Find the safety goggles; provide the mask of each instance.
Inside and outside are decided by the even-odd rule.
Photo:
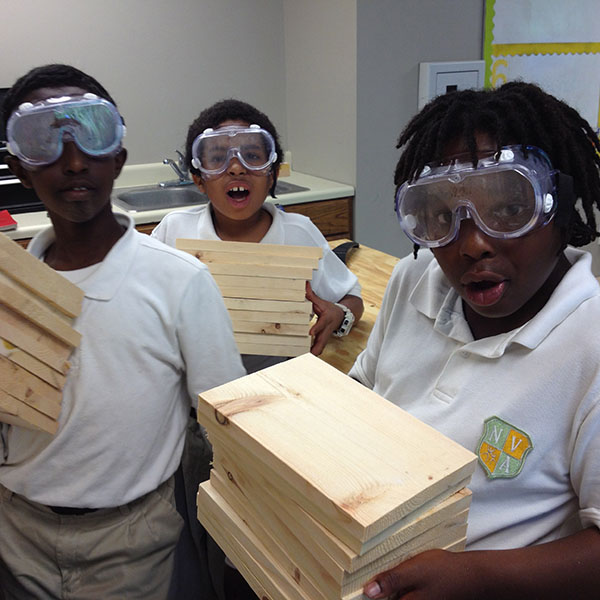
[[[434,248],[449,244],[457,238],[461,219],[472,219],[484,233],[494,238],[507,239],[520,237],[537,227],[547,224],[556,213],[558,202],[556,185],[558,172],[553,170],[548,157],[543,151],[535,147],[507,146],[496,152],[479,157],[476,164],[466,155],[457,156],[443,164],[438,163],[425,166],[416,180],[412,182],[406,182],[397,190],[395,206],[400,225],[408,237],[419,246]]]
[[[277,158],[274,140],[270,133],[257,125],[253,124],[248,127],[232,126],[221,127],[215,130],[211,128],[207,129],[195,139],[192,145],[192,166],[201,171],[204,177],[208,178],[220,176],[227,168],[233,158],[237,158],[244,167],[256,174],[265,174]]]
[[[12,114],[7,123],[8,150],[19,158],[26,167],[32,168],[53,163],[60,157],[63,151],[63,141],[73,141],[82,152],[93,157],[109,156],[119,150],[125,131],[121,116],[113,104],[91,93],[87,93],[81,96],[50,98],[37,103],[23,103]]]

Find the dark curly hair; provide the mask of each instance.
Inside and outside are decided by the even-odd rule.
[[[2,120],[6,124],[11,114],[23,101],[28,94],[38,89],[47,87],[51,88],[69,86],[81,88],[107,100],[116,106],[116,103],[106,89],[94,78],[73,66],[62,64],[48,64],[34,68],[19,78],[7,92],[2,105]]]
[[[186,142],[186,163],[192,173],[201,177],[201,172],[192,166],[192,145],[196,137],[209,128],[216,128],[222,123],[229,120],[241,121],[249,124],[256,124],[270,133],[274,140],[277,159],[271,167],[273,178],[273,183],[269,193],[275,198],[275,192],[278,170],[283,158],[283,151],[280,144],[279,136],[275,127],[269,118],[263,113],[248,103],[235,99],[224,99],[203,110],[189,127]]]
[[[533,84],[517,81],[507,83],[496,89],[456,91],[437,97],[425,106],[407,125],[399,137],[397,148],[404,148],[395,170],[394,182],[398,188],[406,181],[414,180],[426,164],[440,159],[449,143],[462,139],[475,162],[476,156],[476,133],[487,134],[495,143],[498,149],[508,144],[539,147],[547,153],[554,168],[572,177],[575,195],[581,208],[573,207],[569,221],[565,227],[565,243],[580,246],[590,243],[598,236],[594,207],[600,208],[600,140],[589,124],[575,109]]]

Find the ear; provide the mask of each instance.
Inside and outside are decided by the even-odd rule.
[[[28,170],[24,168],[20,160],[15,156],[5,156],[5,161],[14,175],[18,178],[24,187],[29,188],[33,188],[30,178]]]
[[[192,178],[195,184],[200,190],[202,193],[206,193],[203,180],[201,176],[196,174],[192,173]]]
[[[127,157],[127,151],[125,148],[121,148],[114,158],[115,164],[115,169],[114,180],[119,176],[126,161]]]

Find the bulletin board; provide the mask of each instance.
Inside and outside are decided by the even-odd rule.
[[[561,0],[486,0],[484,41],[485,87],[496,87],[508,81],[519,79],[540,85],[545,90],[576,108],[595,130],[600,131],[600,0],[578,0],[572,3]]]

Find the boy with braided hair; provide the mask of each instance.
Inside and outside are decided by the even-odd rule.
[[[422,600],[481,598],[593,598],[600,584],[600,395],[600,338],[587,330],[600,320],[600,287],[591,271],[591,255],[573,247],[588,244],[598,236],[594,211],[600,204],[600,143],[590,126],[574,109],[531,83],[513,82],[494,90],[453,92],[433,100],[408,123],[397,146],[404,149],[396,169],[396,209],[402,229],[415,244],[414,256],[400,260],[390,280],[378,319],[366,347],[349,374],[477,454],[479,463],[470,485],[473,495],[465,552],[426,551],[369,581],[364,590],[369,598],[395,597]]]

